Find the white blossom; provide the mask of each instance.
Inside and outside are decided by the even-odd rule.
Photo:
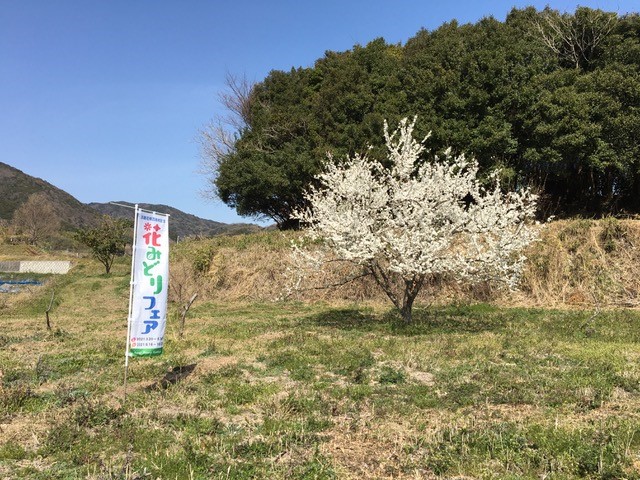
[[[413,302],[426,279],[435,275],[444,275],[467,281],[499,279],[514,288],[525,258],[518,252],[537,237],[536,231],[531,225],[536,206],[536,196],[527,188],[505,194],[501,189],[497,174],[492,175],[493,188],[484,189],[477,178],[478,162],[463,155],[453,156],[448,148],[442,158],[435,157],[432,162],[421,159],[425,146],[413,138],[416,119],[409,121],[405,117],[391,134],[385,121],[384,134],[388,151],[388,167],[366,155],[356,155],[340,163],[329,158],[324,170],[317,178],[318,186],[310,188],[305,195],[310,208],[296,212],[295,216],[307,229],[306,233],[313,239],[321,238],[337,259],[355,262],[371,273],[402,314],[406,322],[410,321]],[[319,265],[321,258],[296,248],[298,254]]]

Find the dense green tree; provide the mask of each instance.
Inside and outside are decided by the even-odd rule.
[[[572,14],[562,14],[548,8],[540,12],[531,7],[511,10],[504,23],[490,17],[473,24],[446,23],[433,31],[421,30],[404,45],[389,45],[382,38],[344,52],[328,52],[311,67],[272,72],[243,98],[243,122],[235,131],[233,146],[217,157],[210,173],[216,195],[242,215],[272,217],[283,229],[294,225],[290,212],[305,205],[301,191],[309,184],[330,151],[336,162],[372,146],[370,155],[383,159],[384,149],[380,139],[384,118],[392,123],[407,115],[418,115],[417,135],[433,131],[427,146],[435,152],[448,146],[477,158],[483,175],[499,166],[509,187],[531,186],[541,191],[544,214],[599,214],[640,211],[639,143],[640,119],[640,21],[637,14],[623,16],[581,7]]]
[[[75,234],[75,239],[90,249],[93,257],[105,266],[105,273],[109,274],[116,256],[124,255],[125,251],[125,246],[131,237],[130,233],[133,226],[132,221],[125,219],[115,218],[104,214],[99,225],[94,228],[86,228],[78,230]]]

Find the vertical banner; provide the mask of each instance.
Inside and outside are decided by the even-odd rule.
[[[137,209],[136,214],[132,267],[132,299],[129,323],[128,348],[129,356],[136,357],[156,356],[162,354],[167,312],[167,300],[169,273],[168,268],[169,258],[169,246],[168,215],[155,213]]]

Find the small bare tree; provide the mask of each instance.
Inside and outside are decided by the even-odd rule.
[[[29,244],[36,245],[44,239],[58,232],[60,225],[59,219],[53,208],[49,199],[44,193],[34,193],[29,197],[25,203],[15,210],[12,221],[14,229],[19,233],[26,234]]]
[[[0,219],[0,244],[7,241],[9,236],[10,230],[10,225],[8,221],[4,219]]]
[[[173,258],[172,263],[170,290],[170,299],[177,304],[176,318],[179,319],[179,337],[183,338],[184,334],[186,319],[188,313],[191,307],[200,293],[204,282],[199,278],[199,274],[193,266],[191,262],[184,258],[178,259]]]

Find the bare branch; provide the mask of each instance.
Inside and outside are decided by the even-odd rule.
[[[359,279],[368,277],[372,274],[366,272],[361,274],[352,276],[337,282],[329,284],[325,284],[318,286],[311,287],[301,288],[295,290],[296,293],[301,293],[309,291],[326,290],[343,286],[353,282]],[[290,296],[295,292],[291,291],[286,294],[285,298]]]
[[[245,128],[251,125],[251,105],[254,83],[248,80],[245,74],[241,77],[227,73],[225,80],[227,91],[219,93],[220,103],[226,108],[231,115],[226,117],[228,124],[238,130]]]
[[[555,54],[562,60],[568,62],[577,69],[592,62],[597,48],[607,37],[616,26],[618,22],[617,15],[587,8],[579,8],[574,15],[562,14],[554,10],[546,9],[539,14],[539,18],[533,23],[541,41]]]
[[[50,331],[52,329],[50,321],[49,313],[52,307],[55,295],[55,291],[53,289],[50,301],[48,306],[45,312],[47,330]]]
[[[188,312],[194,302],[198,296],[198,293],[194,293],[189,301],[189,302],[182,307],[182,311],[180,323],[180,330],[179,334],[180,338],[183,338],[184,334],[185,322]]]
[[[201,160],[199,172],[209,180],[209,187],[200,193],[207,198],[217,198],[217,193],[214,184],[220,164],[228,156],[234,153],[236,142],[242,132],[251,127],[251,117],[254,83],[248,80],[245,76],[240,77],[227,73],[225,81],[227,90],[219,93],[219,102],[224,108],[225,112],[216,116],[210,123],[200,130],[198,140],[200,147]]]

